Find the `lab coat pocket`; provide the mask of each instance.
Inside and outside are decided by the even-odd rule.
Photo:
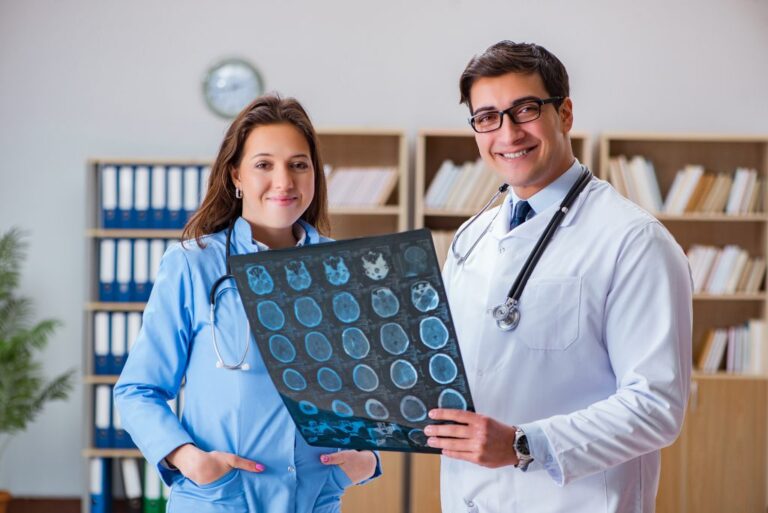
[[[351,480],[344,470],[338,465],[334,465],[331,470],[331,479],[333,479],[341,491],[343,491],[352,484]]]
[[[530,349],[560,351],[565,350],[577,340],[579,332],[581,296],[581,277],[553,277],[531,280],[527,285],[520,302],[521,319],[519,327],[519,334],[524,342]]]
[[[168,513],[187,512],[193,511],[201,513],[234,512],[248,511],[239,469],[233,469],[217,480],[205,485],[198,485],[188,479],[183,479],[173,487],[168,506]]]

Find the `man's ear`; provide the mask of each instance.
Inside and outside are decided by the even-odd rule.
[[[571,100],[569,97],[564,99],[562,103],[558,112],[560,119],[562,128],[564,133],[568,133],[572,129],[573,123],[573,105]]]

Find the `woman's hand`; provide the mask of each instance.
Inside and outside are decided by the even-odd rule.
[[[218,451],[206,452],[191,444],[184,444],[173,451],[164,459],[170,464],[177,468],[184,476],[199,485],[206,485],[219,479],[231,470],[235,468],[258,473],[264,471],[264,466],[256,462],[242,458],[234,454]]]
[[[346,474],[354,485],[373,476],[376,468],[377,460],[376,455],[371,451],[344,450],[342,451],[321,455],[321,463],[328,465],[338,465]]]

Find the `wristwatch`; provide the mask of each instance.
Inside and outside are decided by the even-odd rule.
[[[514,446],[518,459],[518,463],[514,466],[522,471],[526,471],[528,467],[534,458],[531,456],[529,447],[527,437],[523,430],[517,428],[515,436]]]

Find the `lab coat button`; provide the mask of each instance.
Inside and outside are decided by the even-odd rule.
[[[464,501],[468,509],[467,508],[467,513],[477,513],[478,509],[473,500],[465,498]]]
[[[288,472],[292,473],[295,472],[295,467],[291,465],[292,466],[288,466]]]

